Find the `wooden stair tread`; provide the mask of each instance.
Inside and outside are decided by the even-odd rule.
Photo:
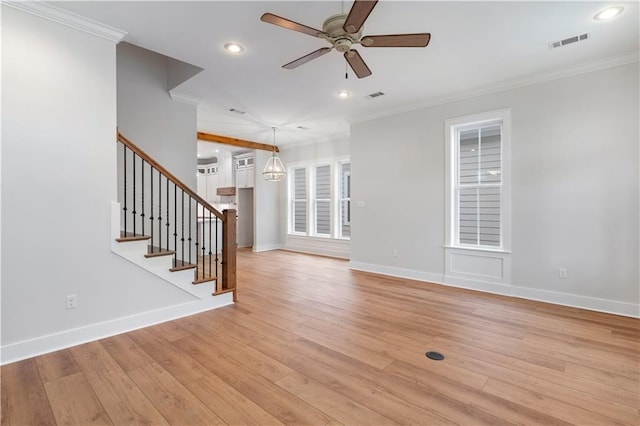
[[[214,296],[222,295],[223,294],[230,293],[235,291],[235,289],[227,289],[225,290],[215,291],[211,294]]]
[[[115,239],[118,242],[125,242],[136,241],[147,240],[151,238],[152,237],[140,234],[133,234],[135,233],[121,231],[120,233],[120,237]]]
[[[153,252],[151,251],[152,247],[149,244],[148,249],[148,253],[144,255],[146,257],[144,258],[149,258],[163,256],[172,255],[176,252],[172,250],[161,249],[163,248],[153,246]]]
[[[185,262],[183,265],[181,260],[176,262],[174,259],[174,265],[170,270],[171,272],[175,272],[190,269],[196,268],[198,266],[197,265]]]
[[[203,278],[201,278],[193,279],[195,280],[191,283],[195,285],[213,281],[217,281],[217,277],[207,277]]]

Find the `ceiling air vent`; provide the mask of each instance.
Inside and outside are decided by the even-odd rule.
[[[233,112],[239,114],[245,114],[245,111],[243,111],[233,108],[231,108],[227,111]]]
[[[370,94],[364,97],[366,98],[371,99],[372,99],[386,95],[382,92],[377,92]]]
[[[301,125],[296,127],[298,128],[296,129],[305,130],[310,130],[309,128]]]
[[[549,49],[553,49],[566,46],[567,45],[586,40],[590,38],[590,33],[583,33],[585,34],[578,35],[571,37],[558,41],[550,42],[549,45]]]

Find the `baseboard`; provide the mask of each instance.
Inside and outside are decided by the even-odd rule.
[[[511,291],[512,296],[530,300],[534,300],[596,311],[637,318],[640,318],[640,305],[635,305],[631,303],[610,300],[570,294],[531,288],[526,287],[512,286]]]
[[[437,274],[388,266],[353,261],[349,261],[349,267],[350,269],[374,273],[391,276],[410,279],[427,282],[442,284],[443,282],[443,278],[442,274]]]
[[[229,293],[214,297],[155,310],[77,328],[32,339],[22,341],[2,346],[0,365],[6,364],[82,344],[145,327],[233,304],[233,293]]]
[[[530,288],[505,284],[498,284],[476,280],[448,277],[438,274],[401,268],[352,261],[348,263],[350,269],[415,280],[497,294],[560,305],[636,318],[640,318],[640,305],[617,301]]]

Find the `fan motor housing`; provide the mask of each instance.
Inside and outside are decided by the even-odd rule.
[[[348,14],[342,13],[340,14],[332,15],[324,21],[323,26],[323,31],[329,35],[332,39],[348,38],[353,41],[357,41],[361,36],[362,29],[356,33],[347,33],[343,27]]]

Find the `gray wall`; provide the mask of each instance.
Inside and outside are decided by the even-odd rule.
[[[3,6],[2,11],[2,250],[2,363],[19,352],[29,356],[99,337],[82,333],[83,328],[193,300],[191,296],[110,252],[111,203],[116,199],[116,47],[113,42]],[[65,310],[65,295],[77,294],[77,309]],[[69,330],[76,340],[70,341],[60,337]]]
[[[638,67],[635,63],[437,106],[353,125],[351,135],[353,223],[351,249],[353,261],[439,275],[444,274],[445,212],[444,119],[505,108],[512,110],[512,286],[629,304],[637,306],[639,297],[639,194]],[[557,270],[561,266],[568,268],[569,278],[559,280]],[[398,247],[398,257],[392,257],[390,247]],[[356,201],[365,201],[366,207],[357,208]]]
[[[175,63],[182,64],[181,70],[187,67],[197,68],[145,49],[124,42],[117,45],[117,117],[118,129],[122,134],[149,154],[191,188],[196,189],[197,142],[196,137],[197,130],[196,123],[197,115],[196,106],[171,100],[168,89],[168,84],[175,85]]]

